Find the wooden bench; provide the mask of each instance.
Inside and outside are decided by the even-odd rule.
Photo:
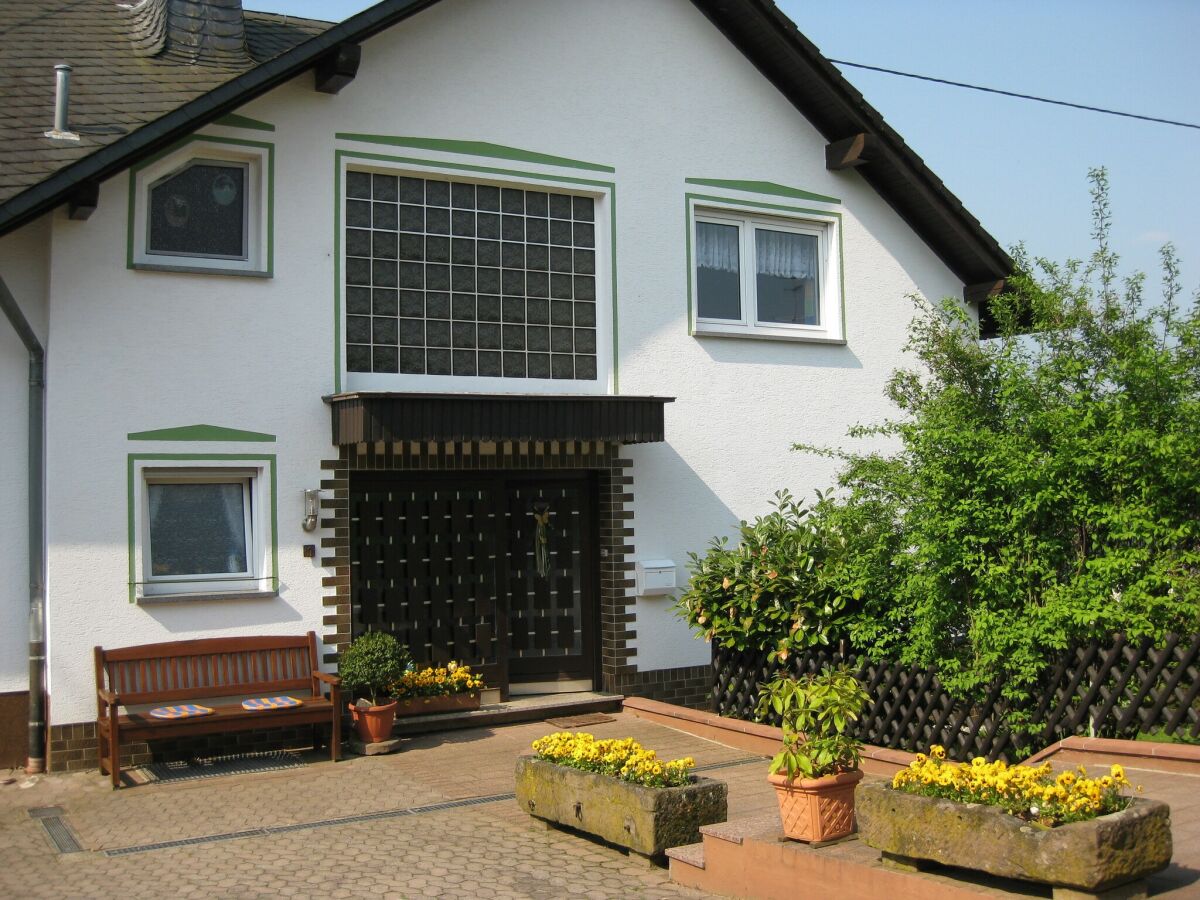
[[[218,638],[158,643],[114,649],[95,648],[98,756],[100,771],[110,774],[114,790],[120,786],[120,746],[123,741],[165,739],[268,727],[313,726],[313,749],[320,747],[322,726],[329,725],[331,757],[336,762],[340,758],[341,726],[340,678],[318,670],[316,635],[310,631],[304,636],[265,636]],[[198,701],[215,710],[206,716],[163,720],[128,708],[145,704],[176,705]],[[290,695],[303,702],[296,707],[250,711],[241,707],[241,698]],[[323,696],[322,685],[329,685],[329,697]],[[220,704],[204,701],[211,698],[223,698]]]

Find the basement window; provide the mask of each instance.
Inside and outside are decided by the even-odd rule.
[[[133,193],[129,264],[134,268],[224,274],[269,275],[268,219],[270,215],[269,198],[263,182],[269,178],[269,150],[198,141],[133,173]]]

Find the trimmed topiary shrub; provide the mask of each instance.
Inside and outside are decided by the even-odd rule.
[[[343,685],[354,694],[370,699],[374,705],[381,705],[379,701],[387,698],[390,685],[399,680],[408,667],[410,659],[407,651],[392,635],[382,632],[368,632],[355,639],[342,654],[339,664],[339,672]]]

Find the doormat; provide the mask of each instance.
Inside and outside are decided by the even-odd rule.
[[[185,761],[154,763],[129,771],[130,782],[137,784],[182,782],[233,775],[301,768],[305,765],[299,755],[288,751],[269,751],[260,753],[237,754]]]
[[[615,721],[614,717],[601,713],[590,713],[586,714],[546,719],[547,723],[560,728],[576,728],[606,723]]]

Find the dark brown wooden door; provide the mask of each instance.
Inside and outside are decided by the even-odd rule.
[[[481,670],[488,683],[506,690],[509,683],[594,677],[598,605],[597,531],[593,479],[587,472],[548,476],[454,473],[355,473],[350,480],[350,551],[353,636],[369,630],[388,630],[407,646],[418,663],[466,662]]]
[[[510,481],[506,484],[506,531],[505,577],[508,588],[509,677],[511,682],[590,678],[594,673],[597,601],[596,554],[598,546],[590,478],[582,477]]]

